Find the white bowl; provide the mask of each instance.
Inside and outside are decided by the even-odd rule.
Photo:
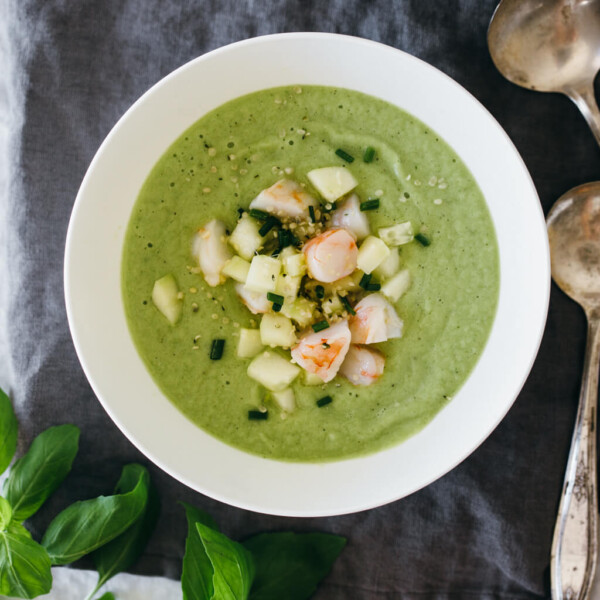
[[[175,478],[203,494],[232,505],[264,513],[293,516],[316,516],[342,514],[378,506],[408,495],[443,475],[472,453],[500,422],[517,396],[529,372],[541,341],[548,306],[550,274],[546,227],[534,186],[517,150],[492,116],[461,86],[431,66],[401,51],[371,41],[332,34],[298,33],[255,38],[221,48],[189,62],[156,84],[129,109],[114,127],[94,157],[77,196],[68,231],[65,261],[65,292],[69,323],[80,362],[99,400],[120,429],[146,456]],[[369,456],[321,464],[286,463],[258,457],[226,445],[195,426],[163,396],[140,359],[128,331],[120,290],[120,271],[124,234],[136,197],[148,173],[170,144],[196,120],[225,101],[259,89],[292,84],[328,85],[353,89],[381,98],[415,115],[442,136],[465,162],[481,188],[490,209],[499,242],[501,281],[499,303],[490,338],[472,374],[450,403],[420,432],[401,444]]]

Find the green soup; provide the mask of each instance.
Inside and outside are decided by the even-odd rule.
[[[235,99],[209,113],[193,125],[166,151],[146,180],[135,205],[126,235],[122,267],[123,298],[130,330],[138,350],[154,380],[171,402],[199,427],[231,445],[262,456],[291,461],[325,461],[367,454],[400,442],[424,427],[461,387],[482,352],[494,318],[499,288],[499,260],[494,228],[483,197],[473,177],[452,149],[433,131],[411,115],[381,100],[346,89],[304,86],[269,89]],[[410,220],[415,231],[424,231],[432,243],[426,247],[415,241],[399,247],[402,267],[410,270],[412,284],[394,307],[404,322],[404,337],[376,345],[386,356],[385,374],[370,387],[357,387],[341,377],[321,386],[304,386],[302,375],[293,382],[297,408],[289,416],[279,411],[266,390],[245,374],[250,360],[235,356],[239,327],[256,327],[261,317],[252,315],[236,296],[231,281],[211,289],[193,269],[196,265],[189,249],[196,229],[215,217],[234,229],[240,207],[244,209],[259,192],[285,176],[304,184],[317,197],[305,174],[315,168],[344,164],[360,182],[355,191],[364,200],[379,195],[380,208],[369,213],[371,230]],[[150,300],[154,281],[172,272],[183,295],[183,317],[172,327]],[[210,360],[211,343],[216,337],[227,340],[221,361]],[[248,420],[248,411],[267,407],[267,420]],[[339,147],[356,158],[350,165],[334,153]],[[373,161],[367,164],[362,157],[368,145],[377,150]],[[334,401],[320,408],[315,401],[329,394]]]

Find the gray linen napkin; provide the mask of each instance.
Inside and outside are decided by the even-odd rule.
[[[67,480],[31,523],[34,536],[40,536],[51,518],[69,502],[107,492],[126,461],[148,463],[117,429],[95,398],[79,366],[69,334],[63,301],[62,264],[67,223],[78,186],[94,153],[115,122],[142,92],[175,68],[210,49],[251,36],[288,31],[324,31],[352,34],[386,43],[424,59],[459,81],[493,113],[514,140],[533,176],[546,212],[561,192],[578,183],[598,178],[598,148],[575,108],[560,96],[527,92],[506,82],[495,70],[486,49],[486,29],[496,0],[465,0],[443,3],[432,0],[333,0],[326,2],[291,0],[0,0],[0,385],[11,392],[21,426],[20,453],[37,433],[51,425],[72,421],[82,428],[81,451]],[[163,513],[157,530],[134,572],[179,578],[186,526],[179,499],[209,510],[229,535],[239,538],[264,530],[329,531],[349,537],[348,546],[316,596],[322,599],[515,599],[548,598],[549,547],[576,405],[583,351],[584,319],[577,307],[553,288],[550,316],[540,354],[520,397],[499,427],[472,456],[439,481],[410,497],[381,508],[337,518],[287,519],[241,511],[201,496],[149,465],[162,497]]]

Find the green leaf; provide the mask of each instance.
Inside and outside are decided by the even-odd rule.
[[[279,600],[284,597],[288,600],[306,600],[314,594],[318,584],[330,571],[333,563],[344,547],[346,542],[345,538],[333,535],[320,533],[298,534],[288,533],[265,533],[254,536],[243,542],[244,547],[251,552],[256,568],[256,575],[250,596],[251,600]]]
[[[0,474],[4,472],[9,465],[14,455],[16,448],[18,429],[18,425],[11,401],[2,389],[0,389]]]
[[[12,509],[8,501],[4,498],[0,496],[0,532],[6,530],[12,518]]]
[[[76,426],[67,424],[49,428],[37,436],[33,441],[27,453],[14,464],[4,485],[3,491],[13,510],[13,518],[17,521],[21,522],[33,515],[47,499],[57,488],[69,472],[73,461],[78,451],[79,430]]]
[[[129,464],[124,467],[120,481],[133,478],[137,481],[131,492],[104,497],[100,496],[89,500],[77,502],[68,507],[53,519],[43,537],[42,544],[46,549],[53,565],[63,565],[74,561],[104,545],[123,533],[127,529],[139,518],[145,508],[148,496],[149,478],[147,470],[136,464]]]
[[[107,592],[101,596],[98,600],[115,600],[115,597],[113,593],[111,592]]]
[[[186,503],[181,502],[185,509],[188,526],[188,533],[186,541],[181,580],[184,600],[211,600],[214,594],[213,581],[213,568],[206,552],[199,533],[196,527],[196,522],[218,531],[218,526],[210,515]]]
[[[154,486],[150,483],[148,493],[148,500],[145,508],[140,518],[122,534],[97,550],[91,555],[99,574],[99,579],[95,591],[99,590],[108,580],[118,573],[127,569],[134,564],[143,551],[156,526],[160,510],[160,502],[158,494]],[[133,490],[136,482],[129,472],[127,479],[122,477],[115,489],[115,493],[123,493]]]
[[[251,554],[240,544],[231,540],[224,535],[201,523],[195,523],[207,555],[213,567],[213,583],[214,589],[213,598],[220,600],[244,600],[248,598],[254,575],[254,566]]]
[[[22,598],[33,598],[39,595],[48,593],[52,587],[51,563],[46,550],[31,538],[30,533],[20,524],[12,521],[6,530],[0,533],[0,593],[8,596]]]

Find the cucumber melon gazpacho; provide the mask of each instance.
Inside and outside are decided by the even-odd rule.
[[[483,350],[495,313],[499,288],[499,259],[494,229],[485,201],[470,172],[446,143],[417,118],[379,99],[346,89],[312,86],[266,89],[228,102],[198,120],[168,149],[147,178],[135,204],[126,235],[122,267],[122,289],[128,324],[138,351],[159,388],[193,422],[221,440],[252,453],[281,460],[322,461],[364,455],[400,442],[424,427],[461,387]]]

